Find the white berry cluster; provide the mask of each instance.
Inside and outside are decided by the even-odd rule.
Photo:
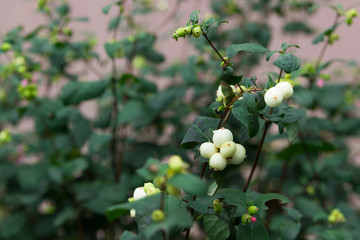
[[[215,170],[218,171],[224,170],[227,164],[232,164],[236,165],[242,163],[246,156],[246,152],[245,148],[241,144],[233,143],[233,133],[228,129],[222,128],[214,131],[213,140],[212,138],[213,142],[206,142],[202,143],[199,149],[201,156],[205,158],[209,159],[209,166]]]
[[[216,101],[224,104],[225,106],[225,97],[221,89],[221,85],[219,85],[218,90],[216,92]],[[235,95],[236,96],[240,95],[242,93],[242,89],[244,91],[246,91],[246,87],[244,86],[236,87],[234,85],[230,85],[231,89],[232,87],[233,92]],[[241,87],[241,89],[239,88]]]
[[[160,193],[160,189],[156,188],[153,183],[149,182],[148,182],[143,185],[145,186],[138,187],[134,190],[133,195],[133,197],[129,198],[128,201],[131,202],[141,199],[154,194]],[[136,213],[135,209],[131,209],[130,214],[131,217],[135,217]]]
[[[267,91],[264,96],[265,103],[270,107],[272,108],[277,106],[281,104],[283,100],[285,100],[289,98],[293,95],[293,89],[292,85],[288,82],[281,82],[276,85],[276,86],[269,89]]]

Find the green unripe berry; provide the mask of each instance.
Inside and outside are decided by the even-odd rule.
[[[192,27],[190,26],[185,26],[184,29],[185,33],[187,34],[191,33],[192,29]]]
[[[168,184],[166,186],[166,190],[168,194],[175,196],[179,196],[180,194],[180,190],[176,187],[174,185]]]
[[[201,34],[201,30],[200,26],[195,26],[197,27],[194,27],[192,31],[192,35],[196,38],[199,38]]]
[[[10,43],[6,42],[4,42],[1,46],[1,50],[6,51],[10,50],[12,47],[12,45]]]
[[[212,155],[209,161],[209,166],[212,168],[217,171],[221,171],[225,169],[227,165],[227,161],[226,160],[220,153],[214,153],[216,154]]]
[[[160,193],[160,189],[154,187],[150,187],[147,191],[148,192],[146,192],[148,196],[153,195],[159,193]]]
[[[201,156],[207,159],[210,159],[212,155],[218,152],[218,150],[214,144],[210,142],[206,142],[202,143],[199,149],[200,153]]]
[[[186,35],[185,28],[183,27],[179,28],[176,30],[176,32],[177,36],[180,37],[185,37]]]
[[[219,199],[215,199],[213,202],[213,207],[214,205],[213,209],[216,214],[221,214],[223,210],[223,209],[222,205]]]
[[[144,190],[146,194],[150,188],[154,188],[155,187],[153,183],[149,182],[148,182],[144,184]]]
[[[160,210],[161,209],[157,209],[153,211],[151,215],[153,221],[157,222],[161,222],[164,221],[165,217],[165,215],[164,211]]]
[[[166,181],[165,177],[161,176],[159,176],[155,178],[154,181],[154,182],[156,186],[157,187],[163,190],[164,190],[166,182]]]
[[[254,215],[258,212],[259,208],[256,206],[253,205],[248,208],[248,212],[250,215]]]
[[[250,223],[251,219],[251,215],[247,213],[244,213],[241,218],[241,220],[244,225],[248,223]]]
[[[232,141],[228,141],[226,142],[221,146],[220,150],[220,154],[225,158],[227,158],[233,156],[233,155],[236,151],[236,146],[234,142]]]
[[[170,158],[168,164],[169,164],[169,168],[174,171],[177,172],[178,172],[184,169],[186,166],[180,156],[176,155],[175,155],[171,157]]]

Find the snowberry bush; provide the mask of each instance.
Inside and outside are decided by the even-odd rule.
[[[137,15],[166,10],[167,1],[115,1],[102,7],[102,13],[110,17],[108,27],[111,37],[103,46],[105,58],[95,51],[98,40],[93,36],[82,37],[72,29],[72,22],[88,19],[72,15],[70,5],[64,1],[37,0],[37,10],[46,17],[46,22],[31,31],[17,27],[1,36],[0,93],[0,239],[217,239],[260,240],[273,239],[358,239],[360,216],[357,204],[360,191],[360,168],[354,163],[360,131],[359,102],[359,65],[349,59],[326,59],[326,49],[336,46],[339,37],[338,30],[357,23],[357,10],[344,4],[319,4],[312,1],[209,1],[212,17],[195,9],[189,17],[181,16],[184,22],[175,28],[167,24],[185,1],[177,0],[164,20],[146,30],[137,20]],[[278,49],[268,49],[273,33],[268,19],[275,15],[282,19],[283,31],[294,39],[301,34],[313,35],[314,30],[304,17],[313,15],[320,8],[330,8],[334,19],[327,28],[313,37],[313,44],[322,45],[312,59],[302,60],[297,56],[302,47],[292,43],[277,43]],[[159,51],[156,44],[166,31],[173,48],[187,49],[190,55],[185,61],[172,63]],[[96,107],[96,117],[88,117],[83,105],[88,100]],[[172,83],[160,89],[154,79],[165,79]],[[25,132],[19,127],[24,119],[34,124]],[[259,62],[270,70],[264,74],[258,71]],[[344,70],[335,72],[329,67]]]

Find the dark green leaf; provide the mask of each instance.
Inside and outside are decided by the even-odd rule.
[[[267,231],[265,227],[260,221],[255,221],[257,222],[250,223],[245,225],[241,224],[238,226],[237,231],[237,240],[269,240],[268,232]]]
[[[299,233],[301,228],[301,224],[299,223],[293,223],[289,222],[289,223],[282,227],[281,230],[281,239],[291,240],[295,240],[297,237]]]
[[[230,230],[228,225],[225,221],[221,220],[218,216],[214,215],[205,215],[203,218],[203,224],[204,230],[207,236],[210,240],[227,240],[230,235]]]
[[[278,50],[274,50],[274,51],[269,52],[266,57],[266,61],[269,61],[270,59],[273,55],[273,54],[278,53],[280,52]]]
[[[181,143],[181,146],[186,149],[188,149],[207,141],[211,141],[212,136],[207,136],[207,132],[209,131],[216,130],[218,125],[220,121],[220,119],[205,117],[196,117],[192,125],[188,130],[185,135]]]
[[[257,53],[265,53],[269,51],[268,49],[258,44],[254,43],[243,43],[241,44],[234,44],[227,48],[226,52],[226,56],[229,58],[231,58],[237,54],[238,53],[244,51],[244,52]]]
[[[247,111],[250,113],[254,113],[256,112],[256,108],[255,97],[253,94],[246,92],[243,95],[243,99],[246,106]]]
[[[274,61],[274,65],[278,67],[283,70],[284,70],[285,73],[290,73],[299,69],[301,64],[301,62],[299,58],[292,54],[288,53],[283,53],[285,54],[281,54],[278,59]]]
[[[191,227],[192,223],[192,219],[190,214],[189,213],[189,212],[184,209],[178,209],[171,211],[167,212],[165,220],[161,222],[154,222],[147,226],[145,230],[145,233],[146,239],[150,239],[158,232],[162,230],[166,233],[169,233],[172,228],[178,227],[183,228],[187,228]]]
[[[234,105],[232,112],[233,116],[244,125],[247,127],[248,133],[248,134],[250,138],[256,136],[259,130],[259,121],[257,113],[249,113],[246,108],[246,106],[243,100],[238,100]]]
[[[106,214],[108,221],[112,221],[121,216],[125,215],[129,213],[131,209],[135,209],[137,215],[142,215],[140,216],[151,214],[152,211],[159,208],[160,206],[160,195],[162,194],[155,194],[136,201],[125,203],[118,205],[113,206],[107,209]]]
[[[72,104],[76,104],[82,101],[83,101],[98,97],[98,96],[102,95],[108,85],[109,81],[106,79],[103,80],[90,82],[70,82],[68,83],[62,88],[60,96],[61,100],[67,105]]]
[[[120,235],[120,239],[123,240],[136,240],[138,239],[137,235],[133,233],[126,230]]]
[[[202,31],[206,34],[208,33],[210,29],[218,27],[221,23],[228,23],[228,21],[220,20],[222,21],[215,21],[215,19],[211,17],[209,18],[201,25]]]
[[[301,21],[293,21],[286,23],[286,24],[283,28],[284,31],[290,33],[301,33],[309,34],[313,33],[313,32],[312,28],[305,23]]]
[[[268,193],[266,194],[262,194],[254,200],[254,205],[255,205],[261,210],[265,210],[269,208],[264,204],[268,201],[276,199],[279,200],[283,204],[290,203],[290,200],[285,196],[280,194],[274,193]]]
[[[201,11],[199,10],[195,10],[194,12],[193,10],[190,16],[190,20],[193,24],[197,24],[199,21],[198,11],[199,12]]]
[[[202,196],[207,194],[208,188],[207,184],[199,178],[199,177],[192,174],[176,174],[175,176],[171,177],[168,181],[169,184],[176,186],[176,187],[181,189],[188,193],[193,195]]]
[[[122,42],[118,41],[119,42],[109,42],[104,44],[104,47],[106,52],[108,56],[112,59],[122,56],[122,49],[121,51]]]
[[[102,9],[103,14],[106,14],[107,15],[110,9],[114,4],[115,3],[110,3],[112,4],[105,5]]]

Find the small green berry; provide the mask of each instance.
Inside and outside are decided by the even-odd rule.
[[[153,183],[149,182],[148,182],[144,184],[144,189],[145,193],[148,193],[148,191],[150,188],[154,188],[155,187]]]
[[[259,208],[256,206],[253,205],[248,208],[248,212],[250,215],[254,215],[258,212]]]
[[[184,29],[185,33],[187,34],[191,33],[192,29],[192,27],[190,26],[185,26]]]
[[[195,38],[199,38],[201,34],[201,30],[200,26],[197,26],[193,28],[192,33]]]
[[[244,225],[248,223],[250,223],[251,219],[251,215],[247,213],[244,213],[241,218],[241,220]]]
[[[153,221],[157,222],[161,222],[164,221],[165,217],[165,215],[164,211],[160,210],[161,209],[157,209],[153,211],[151,215]]]
[[[184,169],[186,169],[186,165],[183,161],[180,156],[176,155],[175,155],[171,157],[170,158],[168,164],[169,164],[169,168],[175,172],[179,172]]]
[[[10,50],[12,47],[12,45],[10,43],[6,42],[4,42],[1,46],[1,50],[6,51]]]
[[[177,36],[178,34],[178,37],[185,37],[186,35],[186,33],[184,27],[180,27],[182,28],[178,28],[176,31]]]

